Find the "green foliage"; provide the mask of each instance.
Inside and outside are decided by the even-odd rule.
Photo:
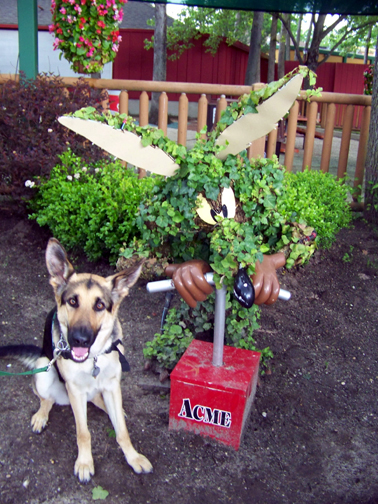
[[[139,180],[136,173],[123,167],[119,161],[111,162],[103,160],[86,165],[82,159],[69,150],[59,156],[60,163],[53,168],[49,179],[41,179],[36,187],[37,195],[29,204],[34,213],[29,218],[36,219],[39,225],[48,226],[54,235],[68,248],[81,247],[91,261],[103,256],[110,256],[111,261],[115,261],[123,242],[129,240],[137,231],[135,220],[138,207],[143,196],[151,190],[155,182],[151,176]]]
[[[198,8],[188,7],[183,9],[176,20],[174,20],[173,25],[167,29],[167,42],[168,48],[172,53],[169,59],[175,59],[180,57],[184,51],[194,45],[192,40],[197,39],[203,35],[207,36],[204,44],[206,51],[214,55],[217,51],[222,38],[226,38],[226,42],[230,45],[238,40],[244,43],[248,44],[253,18],[253,12],[206,8]]]
[[[186,304],[182,303],[179,310],[172,308],[167,315],[164,330],[162,334],[157,333],[152,341],[147,342],[143,352],[145,359],[151,359],[155,358],[164,368],[172,370],[193,339],[193,332],[186,326],[185,310]]]
[[[349,253],[347,251],[344,255],[342,259],[344,263],[352,262],[353,258],[353,253],[354,247],[352,246],[350,246]]]
[[[327,249],[334,242],[336,233],[342,228],[348,226],[352,218],[350,206],[347,201],[349,187],[341,180],[337,181],[331,174],[313,170],[294,173],[285,172],[285,190],[284,197],[278,202],[278,211],[287,221],[305,223],[315,229],[318,235],[317,240],[318,244]]]
[[[100,486],[97,486],[92,489],[92,500],[105,500],[109,494],[109,493],[107,490]]]
[[[147,342],[143,351],[145,359],[156,359],[165,369],[172,369],[176,364],[194,337],[204,337],[208,339],[212,337],[214,326],[214,309],[215,297],[213,293],[207,300],[199,304],[193,310],[183,300],[178,308],[173,308],[169,310],[162,333],[157,333],[152,341]],[[253,331],[259,327],[258,320],[260,316],[259,308],[255,305],[249,310],[243,308],[228,292],[226,304],[226,317],[225,338],[226,344],[240,348],[261,352],[263,365],[273,355],[269,347],[259,350],[253,337]]]

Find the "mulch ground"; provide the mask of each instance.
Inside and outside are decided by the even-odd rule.
[[[278,504],[372,504],[378,502],[377,387],[378,379],[378,232],[359,218],[350,229],[343,230],[330,250],[318,252],[307,266],[280,274],[282,287],[292,291],[292,300],[262,308],[261,327],[255,334],[260,347],[269,346],[274,353],[269,372],[260,377],[255,400],[239,451],[194,434],[168,431],[169,382],[161,384],[156,376],[144,369],[142,346],[159,330],[164,294],[151,295],[146,292],[145,283],[140,281],[123,304],[120,313],[126,344],[127,356],[132,368],[122,382],[124,402],[130,434],[134,444],[154,464],[154,473],[147,475],[136,475],[127,464],[111,433],[111,425],[106,415],[89,404],[88,421],[91,432],[96,473],[89,485],[81,485],[73,475],[76,447],[74,420],[69,407],[54,407],[46,430],[40,435],[32,434],[29,421],[38,406],[28,377],[1,377],[0,446],[0,503],[65,504],[92,502],[92,490],[99,485],[109,492],[106,502],[113,503],[189,504],[193,503]],[[54,301],[44,261],[44,252],[49,234],[6,205],[0,203],[0,343],[41,343],[44,320]],[[106,263],[91,264],[75,255],[72,260],[80,271],[92,271],[105,276],[113,271]],[[22,370],[13,364],[11,370]],[[8,369],[3,361],[0,369]]]

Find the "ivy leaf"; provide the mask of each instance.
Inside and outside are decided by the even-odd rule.
[[[109,492],[101,487],[102,486],[96,486],[98,487],[94,487],[92,491],[92,499],[95,500],[105,500],[109,494]]]
[[[251,107],[253,106],[246,106],[245,111],[244,109],[244,113],[245,115],[249,113],[258,113],[256,108],[255,106]]]

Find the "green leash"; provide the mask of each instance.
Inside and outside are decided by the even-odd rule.
[[[31,375],[43,372],[46,372],[49,368],[49,366],[45,366],[45,367],[23,372],[15,373],[10,372],[0,371],[0,376],[10,376],[27,375]]]

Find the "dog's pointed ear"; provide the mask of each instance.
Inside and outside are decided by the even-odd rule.
[[[74,268],[68,260],[67,255],[65,250],[56,238],[50,238],[47,247],[45,257],[46,255],[46,263],[48,271],[50,275],[50,284],[56,289],[65,285],[66,285],[68,278],[74,273]]]
[[[142,269],[145,259],[142,259],[133,265],[129,268],[118,273],[108,278],[112,283],[112,295],[115,302],[119,301],[128,295],[130,289],[137,281],[141,273]]]

